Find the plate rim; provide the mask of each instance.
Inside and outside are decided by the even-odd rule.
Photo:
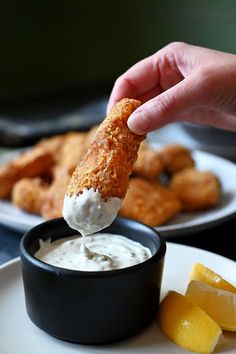
[[[13,258],[1,264],[0,265],[0,273],[6,268],[16,265],[18,265],[18,262],[19,264],[21,260],[20,256]],[[0,287],[0,291],[1,293],[1,289]]]

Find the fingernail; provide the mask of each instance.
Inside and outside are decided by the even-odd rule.
[[[146,118],[146,116],[141,110],[140,112],[136,112],[132,114],[129,118],[127,123],[129,128],[136,134],[140,134],[139,135],[147,133],[147,132],[149,128],[149,122]]]

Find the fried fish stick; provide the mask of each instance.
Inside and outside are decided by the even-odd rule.
[[[125,198],[123,201],[119,214],[122,216],[140,221],[150,226],[158,226],[164,223],[174,217],[181,209],[181,202],[172,191],[158,184],[151,181],[145,180],[141,178],[131,178],[129,188]]]
[[[34,148],[40,148],[46,152],[50,153],[51,154],[54,161],[55,162],[56,162],[60,155],[61,147],[63,146],[66,136],[66,134],[62,134],[64,135],[58,135],[48,138],[44,138],[39,141],[35,146]]]
[[[127,121],[130,114],[142,103],[133,99],[124,99],[116,104],[97,130],[88,150],[73,174],[66,192],[63,210],[63,215],[70,227],[79,231],[84,235],[98,231],[109,225],[113,221],[117,214],[128,187],[128,181],[137,157],[137,153],[141,142],[145,137],[133,133],[127,126]]]
[[[63,140],[63,136],[58,136],[51,138],[45,139],[36,144],[34,148],[20,154],[12,161],[4,164],[0,166],[0,198],[8,198],[10,195],[13,187],[15,183],[19,180],[23,178],[33,177],[38,176],[46,172],[48,172],[54,163],[55,158],[55,154],[58,152]]]
[[[133,174],[142,177],[149,179],[154,179],[160,176],[161,174],[164,170],[164,164],[160,155],[158,151],[155,151],[149,147],[147,143],[143,142],[141,142],[140,149],[139,148],[137,161],[135,162],[133,170]]]
[[[36,178],[24,178],[20,180],[14,185],[12,193],[12,200],[15,205],[24,210],[30,213],[39,214],[41,213],[41,209],[48,190],[50,186],[37,176]]]
[[[87,132],[85,142],[85,147],[87,151],[89,147],[98,129],[98,128],[97,124],[96,126],[94,126]]]
[[[41,209],[41,213],[44,219],[48,219],[57,218],[62,216],[62,211],[64,199],[64,196],[71,176],[65,173],[63,177],[61,174],[61,178],[58,178],[54,180],[49,189],[43,201]]]
[[[186,168],[193,167],[194,165],[194,161],[192,157],[191,158],[191,153],[186,147],[176,144],[169,144],[162,148],[159,152],[164,164],[165,170],[171,175]]]
[[[60,178],[61,174],[67,173],[71,176],[78,164],[80,160],[87,150],[86,145],[87,133],[75,132],[70,132],[65,135],[64,142],[60,150],[60,153],[57,159],[57,161],[54,167],[53,172],[54,179]]]
[[[4,165],[0,166],[0,198],[8,198],[10,195],[13,187],[16,182],[22,178],[27,177],[33,177],[39,175],[52,166],[53,160],[52,155],[48,152],[40,148],[38,148],[33,150],[29,151],[18,156],[15,160]]]
[[[87,149],[86,142],[88,133],[74,132],[69,132],[65,136],[64,142],[60,150],[60,154],[57,159],[57,163],[55,165],[53,169],[53,176],[54,178],[52,183],[45,198],[42,206],[41,211],[43,218],[48,219],[60,217],[62,216],[62,209],[63,205],[64,197],[70,178],[82,156],[83,156]]]
[[[193,168],[188,168],[173,175],[170,182],[170,186],[173,191],[177,194],[181,201],[185,211],[191,211],[204,210],[214,206],[218,203],[220,196],[221,189],[220,184],[218,179],[213,173],[206,171],[199,171]]]

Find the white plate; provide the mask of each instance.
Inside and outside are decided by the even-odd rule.
[[[152,132],[148,134],[149,141],[154,142],[158,142],[164,145],[171,143],[176,143],[182,145],[186,145],[189,149],[194,150],[199,150],[214,154],[230,160],[236,161],[236,134],[232,132],[222,130],[205,126],[198,126],[191,123],[184,122],[184,123],[177,122],[177,123],[168,124],[162,128]],[[232,135],[235,134],[235,137]]]
[[[48,335],[36,327],[29,319],[25,311],[23,288],[20,267],[20,261],[17,259],[8,263],[0,268],[0,354],[50,354],[54,353],[61,354],[99,354],[103,353],[116,354],[124,353],[149,354],[177,354],[190,353],[177,346],[168,340],[160,331],[155,323],[140,334],[128,340],[113,345],[99,346],[95,346],[79,345],[65,342],[54,338]],[[222,274],[231,282],[235,281],[236,267],[236,263],[230,260],[212,253],[191,247],[168,243],[164,272],[162,288],[162,296],[171,289],[184,293],[187,285],[189,272],[193,264],[200,261],[207,266]],[[229,340],[219,352],[223,354],[236,353],[236,335],[227,333],[226,335]]]
[[[236,164],[220,157],[207,153],[198,151],[194,151],[192,155],[199,170],[209,170],[216,174],[219,178],[222,188],[222,196],[219,205],[216,207],[207,211],[188,213],[180,213],[168,223],[163,226],[157,227],[163,236],[168,237],[180,236],[184,234],[189,234],[193,231],[200,231],[219,224],[236,215]],[[44,221],[42,218],[22,211],[7,201],[0,200],[0,223],[23,232]],[[0,162],[10,158],[11,154],[7,153],[0,156]]]
[[[215,226],[235,216],[236,214],[236,164],[223,158],[205,152],[197,151],[193,151],[192,156],[196,163],[196,168],[199,170],[208,170],[212,172],[218,177],[221,184],[222,194],[219,204],[215,207],[206,211],[183,213],[179,214],[168,223],[157,228],[165,237],[179,236],[190,233],[193,231],[201,231],[213,226]]]

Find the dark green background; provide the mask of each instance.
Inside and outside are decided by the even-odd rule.
[[[140,59],[154,52],[169,42],[179,40],[235,53],[236,25],[236,0],[180,1],[141,0],[135,1],[90,1],[76,0],[68,1],[6,0],[0,2],[0,100],[31,95],[43,94],[75,87],[80,88],[84,85],[93,85],[111,88],[116,77],[131,65]]]

